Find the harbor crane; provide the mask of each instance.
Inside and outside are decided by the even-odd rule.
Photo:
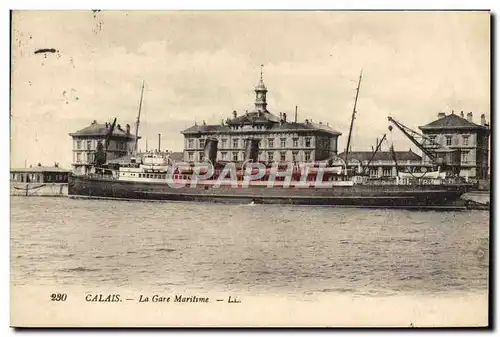
[[[460,151],[442,145],[436,142],[432,139],[408,127],[402,123],[389,116],[388,117],[388,121],[398,128],[404,135],[428,157],[431,163],[446,170],[450,170],[457,174],[460,169]],[[392,126],[389,126],[389,130],[392,130]]]

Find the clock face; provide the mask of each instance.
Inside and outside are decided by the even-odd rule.
[[[257,96],[258,99],[263,99],[264,96],[263,93],[258,93]]]

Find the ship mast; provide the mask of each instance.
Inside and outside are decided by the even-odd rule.
[[[136,121],[135,140],[134,150],[134,154],[137,154],[138,148],[138,135],[140,122],[140,118],[142,106],[144,89],[144,79],[143,82],[142,87],[140,100],[139,107],[138,116]]]
[[[355,118],[357,102],[359,93],[362,76],[362,69],[359,77],[358,86],[357,86],[355,99],[351,120],[350,127],[349,131],[347,144],[345,152],[345,161],[347,167],[348,155],[348,154],[350,147],[351,138],[354,120]]]

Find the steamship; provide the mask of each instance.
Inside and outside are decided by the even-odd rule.
[[[80,176],[72,175],[69,179],[69,198],[95,198],[130,200],[217,202],[230,203],[318,205],[396,208],[428,208],[443,206],[455,206],[458,199],[472,186],[456,178],[436,176],[413,178],[397,177],[388,180],[372,179],[331,162],[298,165],[284,164],[274,164],[258,162],[259,141],[255,139],[246,140],[245,161],[241,164],[216,162],[218,140],[208,138],[205,145],[204,154],[205,162],[197,165],[192,163],[175,162],[168,157],[153,153],[139,158],[133,158],[129,164],[118,167],[96,167],[94,173]]]

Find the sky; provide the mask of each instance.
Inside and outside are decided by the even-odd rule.
[[[138,110],[142,81],[146,82],[139,134],[143,137],[138,146],[144,150],[146,138],[150,150],[157,146],[158,132],[162,135],[162,150],[183,151],[182,131],[196,123],[218,124],[235,110],[240,114],[252,109],[255,94],[253,88],[259,81],[261,64],[268,89],[268,110],[274,113],[285,112],[292,117],[297,104],[299,122],[306,119],[326,123],[342,133],[338,143],[340,152],[345,148],[359,74],[363,70],[352,141],[352,150],[368,150],[386,132],[388,141],[384,146],[394,143],[396,150],[418,150],[396,129],[388,131],[388,115],[415,129],[435,120],[438,112],[472,112],[477,124],[482,113],[490,120],[490,14],[486,12],[423,12],[259,11],[71,11],[14,11],[12,21],[11,78],[11,168],[34,164],[52,165],[55,161],[70,169],[72,157],[71,133],[88,126],[94,119],[101,123],[110,122],[116,117],[121,125],[131,124],[133,132]],[[55,53],[33,53],[39,48],[55,48]]]

